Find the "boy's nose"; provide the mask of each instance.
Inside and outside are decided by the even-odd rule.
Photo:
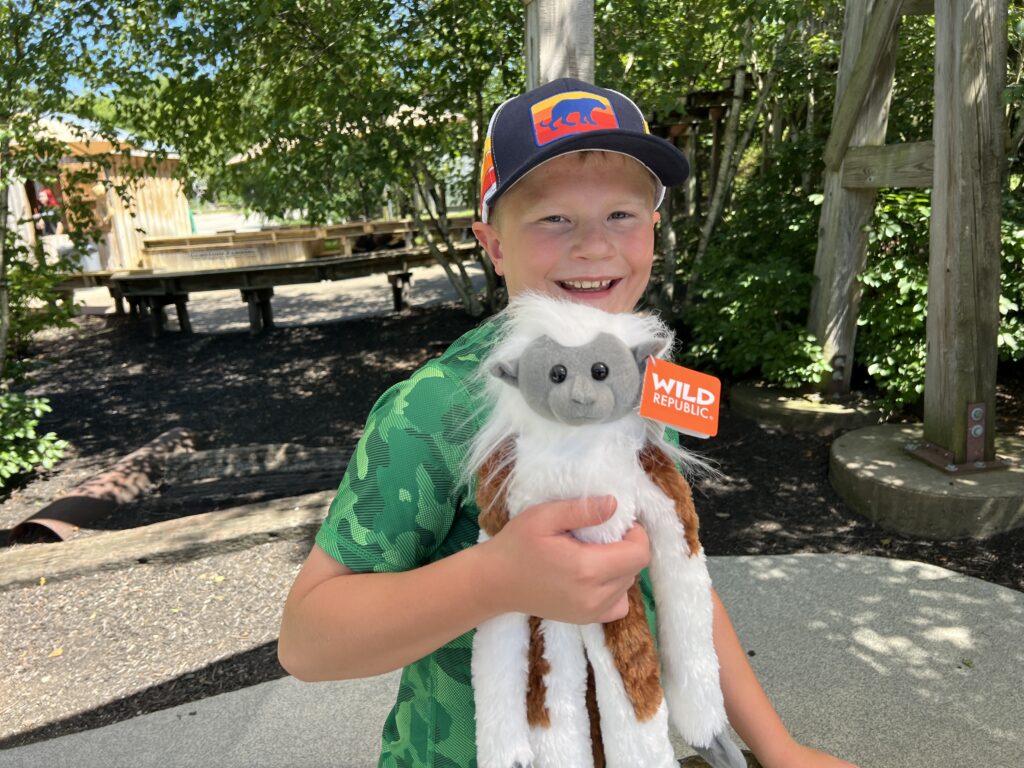
[[[580,226],[578,239],[573,250],[573,255],[578,258],[591,259],[597,259],[606,258],[614,253],[614,248],[608,235],[601,223]]]

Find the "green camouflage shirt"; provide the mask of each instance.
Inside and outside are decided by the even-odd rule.
[[[399,572],[425,565],[476,544],[479,532],[474,491],[459,480],[471,439],[482,420],[481,408],[467,390],[467,382],[494,342],[496,325],[492,320],[462,336],[445,353],[387,391],[374,406],[316,542],[328,554],[355,572]],[[403,670],[397,701],[385,723],[378,768],[476,768],[475,714],[470,667],[473,632],[466,633]],[[645,574],[641,581],[651,617],[650,586]]]

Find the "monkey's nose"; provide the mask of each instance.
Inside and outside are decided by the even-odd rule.
[[[582,405],[590,405],[594,403],[596,399],[595,392],[592,382],[586,378],[581,376],[575,378],[572,384],[571,395],[572,402]]]

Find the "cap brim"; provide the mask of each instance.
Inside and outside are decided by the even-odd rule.
[[[534,155],[528,165],[518,170],[504,181],[501,188],[487,204],[491,206],[524,176],[542,164],[561,155],[579,151],[594,150],[610,151],[632,157],[649,169],[665,187],[677,186],[689,177],[689,164],[682,152],[667,141],[653,135],[619,130],[597,130],[583,133],[554,142],[547,150]]]

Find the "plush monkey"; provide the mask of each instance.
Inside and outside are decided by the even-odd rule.
[[[610,768],[676,768],[668,722],[715,768],[743,768],[747,762],[729,737],[712,634],[710,580],[697,534],[698,523],[688,484],[676,468],[676,460],[691,467],[701,462],[665,441],[663,428],[640,417],[637,411],[646,359],[665,354],[673,342],[671,333],[656,317],[638,314],[610,314],[586,305],[531,294],[514,300],[506,311],[499,341],[480,366],[491,411],[472,446],[468,471],[476,475],[481,542],[489,539],[522,510],[545,501],[612,494],[618,502],[614,516],[601,525],[574,531],[585,542],[617,542],[637,520],[644,525],[652,545],[651,577],[657,611],[658,643],[654,644],[638,585],[630,589],[628,616],[612,623],[579,626],[518,614],[501,615],[478,627],[473,644],[472,672],[476,704],[478,765],[482,768],[592,768],[605,762]]]

